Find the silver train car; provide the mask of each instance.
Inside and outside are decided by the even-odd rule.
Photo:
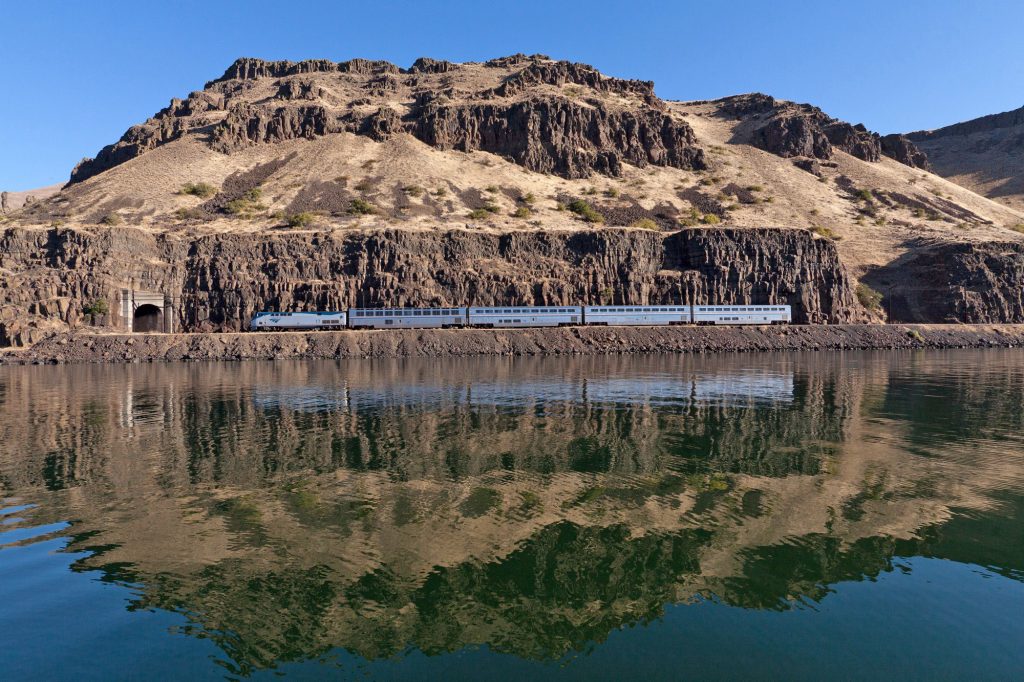
[[[332,312],[258,312],[250,322],[250,329],[254,331],[271,330],[304,330],[327,329],[344,329],[347,325],[347,313],[342,311]]]
[[[661,326],[691,324],[691,306],[682,305],[654,306],[613,306],[584,306],[584,312],[585,324],[590,325],[613,326]]]
[[[692,310],[693,323],[699,325],[766,325],[789,324],[792,318],[790,305],[726,305],[722,306],[700,305],[693,305]]]
[[[467,326],[467,308],[385,308],[381,309],[359,308],[350,308],[349,313],[349,327],[353,329],[434,328],[453,328]]]
[[[496,307],[468,307],[468,322],[470,327],[489,328],[544,327],[557,327],[583,324],[583,308],[578,306]]]

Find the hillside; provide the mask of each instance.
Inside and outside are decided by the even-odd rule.
[[[3,216],[8,243],[19,248],[5,259],[0,322],[23,329],[25,305],[38,320],[74,325],[88,297],[112,297],[119,288],[144,286],[182,298],[181,324],[194,329],[239,328],[251,310],[365,303],[456,303],[468,287],[492,300],[530,303],[596,300],[651,302],[699,294],[711,301],[786,300],[807,320],[882,319],[882,305],[867,313],[852,298],[857,279],[882,291],[889,314],[908,321],[1013,321],[1024,316],[1024,236],[1016,230],[1024,214],[929,172],[931,160],[906,136],[884,136],[833,118],[815,107],[753,94],[700,102],[669,102],[656,96],[653,82],[609,78],[590,66],[515,54],[483,63],[456,64],[423,58],[408,68],[367,60],[282,62],[240,58],[220,77],[128,130],[121,139],[78,165],[59,194]],[[624,237],[621,232],[700,230],[713,226],[757,231],[747,246],[725,248],[736,232],[721,233],[709,250],[678,255],[673,244],[704,243],[693,237],[671,240]],[[440,253],[415,255],[413,232],[445,232]],[[775,234],[780,230],[810,230],[823,249],[810,250]],[[96,265],[133,242],[138,263]],[[316,264],[325,237],[342,260]],[[540,233],[524,251],[507,250],[520,233]],[[715,270],[734,268],[746,280],[735,283]],[[808,279],[821,268],[840,268],[823,280]],[[268,263],[268,249],[288,256]],[[386,251],[353,253],[379,243]],[[557,236],[557,254],[544,246]],[[586,245],[570,235],[588,234]],[[472,268],[459,260],[472,253]]]
[[[1024,107],[1015,110],[983,117],[933,130],[911,133],[906,136],[926,153],[936,173],[969,189],[1020,211],[1024,210]]]

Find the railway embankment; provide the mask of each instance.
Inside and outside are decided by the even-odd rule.
[[[1024,347],[1024,324],[995,324],[991,325],[803,325],[768,327],[584,327],[545,329],[485,330],[405,330],[306,332],[156,334],[104,334],[80,332],[50,336],[29,347],[0,352],[0,364],[129,363],[142,362],[301,359],[392,358],[470,356],[509,356],[788,351],[824,351],[897,349]]]

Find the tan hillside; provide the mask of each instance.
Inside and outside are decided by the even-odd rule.
[[[736,266],[756,284],[707,290],[707,301],[787,300],[798,307],[800,319],[862,320],[846,274],[836,271],[808,290],[809,267],[834,268],[823,250],[808,263],[778,251],[796,244],[770,236],[730,252],[725,243],[738,243],[734,231],[716,233],[706,254],[682,263],[672,244],[620,238],[623,229],[659,233],[709,228],[811,230],[839,254],[845,271],[885,294],[884,305],[862,298],[873,316],[914,321],[1011,321],[1024,316],[1020,282],[1024,281],[1024,213],[931,173],[925,156],[906,136],[880,135],[832,118],[817,108],[754,94],[702,102],[665,102],[656,96],[653,83],[607,78],[590,66],[516,54],[482,63],[455,64],[422,58],[408,68],[367,60],[283,62],[239,58],[221,77],[170,105],[73,169],[71,182],[54,196],[2,217],[4,224],[22,230],[55,229],[92,240],[71,264],[91,268],[115,251],[100,245],[125,229],[165,240],[142,247],[145,258],[122,271],[112,265],[102,278],[52,271],[45,285],[38,280],[39,266],[54,267],[49,257],[7,259],[10,310],[0,316],[21,329],[25,310],[72,325],[90,298],[142,283],[175,297],[182,291],[195,309],[181,315],[184,328],[239,328],[250,310],[402,300],[410,304],[461,300],[466,294],[446,272],[466,270],[452,253],[422,255],[445,260],[425,272],[426,257],[395,275],[395,265],[374,252],[366,261],[384,269],[379,276],[344,259],[313,278],[314,253],[282,256],[296,270],[285,283],[278,265],[247,281],[230,279],[260,265],[261,240],[273,239],[281,250],[313,248],[321,235],[352,246],[377,234],[401,251],[411,243],[394,235],[455,230],[481,237],[473,245],[475,286],[495,301],[668,300],[685,296],[682,280],[730,281],[713,267]],[[502,234],[561,235],[566,265],[544,264],[544,236],[532,241],[529,256],[502,251]],[[233,259],[223,272],[194,272],[195,261],[175,261],[190,250]],[[231,250],[179,245],[215,235],[232,236]],[[654,249],[641,258],[611,244],[628,244]],[[34,237],[11,236],[11,248],[29,249]],[[608,235],[584,245],[566,235]],[[788,263],[784,274],[765,271],[768,262]],[[585,265],[601,273],[584,282],[581,278]],[[625,274],[642,265],[642,280]],[[138,240],[126,235],[110,245]],[[690,294],[704,296],[701,283]]]
[[[912,133],[907,136],[927,154],[932,166],[937,173],[958,184],[1020,211],[1024,210],[1024,107],[1011,111],[979,118],[934,130]]]

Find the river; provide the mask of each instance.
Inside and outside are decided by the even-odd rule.
[[[738,355],[375,360],[0,367],[0,667],[6,679],[267,678],[283,673],[295,678],[485,679],[875,678],[879,677],[1009,679],[1024,669],[1024,357],[1019,349]]]

